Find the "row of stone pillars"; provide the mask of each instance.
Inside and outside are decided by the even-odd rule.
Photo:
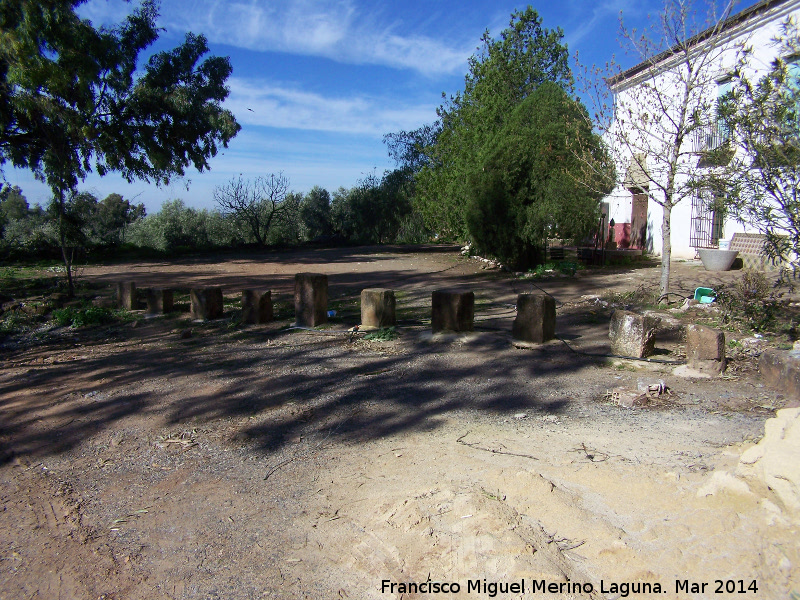
[[[517,314],[512,326],[512,339],[519,345],[544,343],[555,337],[556,306],[554,298],[544,294],[519,294],[517,301]],[[612,316],[609,332],[612,354],[622,357],[643,358],[653,354],[658,318],[624,311],[615,311]],[[445,331],[469,332],[474,330],[474,292],[438,290],[432,293],[431,308],[431,328],[434,333]],[[328,321],[328,277],[322,274],[300,273],[295,276],[294,300],[296,325],[302,327],[316,327]],[[686,352],[688,367],[712,375],[722,373],[726,365],[724,333],[705,327],[692,325],[687,328]],[[370,330],[396,326],[396,299],[393,289],[371,288],[361,291],[361,329]],[[190,290],[192,318],[206,320],[223,317],[223,295],[220,286]],[[242,295],[242,322],[248,324],[266,323],[273,319],[271,291],[243,290]],[[148,315],[163,314],[173,310],[173,291],[168,289],[148,288],[145,292]],[[135,282],[118,284],[118,300],[120,305],[131,310],[138,308]]]
[[[520,294],[517,304],[517,316],[511,330],[515,340],[533,343],[542,343],[555,337],[555,301],[546,295]],[[295,276],[294,298],[296,325],[303,327],[316,327],[328,321],[328,280],[326,274],[300,273]],[[474,292],[438,290],[432,293],[431,326],[434,333],[445,331],[469,332],[474,330]],[[396,299],[393,289],[369,288],[361,291],[361,329],[369,330],[396,326]],[[223,317],[223,295],[220,286],[190,290],[191,314],[193,319],[209,320]],[[267,323],[273,319],[271,291],[243,290],[242,295],[242,322],[249,324]],[[158,315],[171,312],[175,306],[173,290],[160,288],[146,288],[144,292],[146,301],[146,315]],[[118,283],[118,305],[131,311],[138,308],[137,290],[135,282]]]

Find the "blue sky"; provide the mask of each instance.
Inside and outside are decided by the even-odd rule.
[[[508,25],[511,13],[528,5],[501,1],[473,0],[426,2],[415,0],[376,2],[359,0],[162,0],[159,23],[164,30],[153,50],[165,50],[180,44],[187,31],[207,35],[213,55],[229,56],[234,70],[228,82],[231,93],[225,105],[233,112],[243,129],[225,150],[210,161],[211,170],[201,173],[190,169],[185,178],[163,187],[142,183],[129,184],[114,173],[102,178],[90,174],[82,188],[102,198],[113,191],[146,206],[148,213],[157,212],[164,200],[179,198],[196,208],[214,208],[213,189],[240,174],[249,178],[283,171],[294,191],[305,192],[316,184],[330,190],[353,186],[366,174],[393,168],[381,138],[387,133],[415,128],[435,120],[442,92],[453,93],[462,89],[469,56],[475,51],[486,28],[495,37]],[[658,15],[662,0],[559,0],[533,3],[547,28],[562,27],[571,55],[578,51],[582,63],[604,65],[614,54],[624,68],[638,62],[619,47],[618,36],[620,11],[627,26],[646,28],[649,15]],[[122,0],[89,0],[78,12],[96,25],[118,23],[135,6]],[[50,191],[29,173],[6,166],[4,176],[9,183],[20,186],[30,203],[47,204]],[[744,0],[737,9],[753,4],[755,0]]]

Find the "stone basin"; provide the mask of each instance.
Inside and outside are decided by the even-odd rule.
[[[738,254],[738,251],[734,250],[706,249],[698,249],[697,251],[704,266],[709,271],[726,271],[730,270],[732,265]]]

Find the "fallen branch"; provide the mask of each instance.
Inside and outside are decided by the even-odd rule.
[[[463,445],[479,450],[495,454],[499,454],[520,457],[535,460],[539,460],[539,458],[531,455],[506,451],[507,450],[486,448],[479,446],[476,442],[470,443],[463,441],[471,432],[469,431],[457,439],[457,442]]]

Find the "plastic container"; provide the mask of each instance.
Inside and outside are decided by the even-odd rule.
[[[723,240],[722,239],[718,241],[718,245],[720,250],[728,250],[730,249],[731,239]]]
[[[716,295],[713,289],[704,287],[699,287],[695,289],[694,299],[703,304],[709,304],[715,301]]]

